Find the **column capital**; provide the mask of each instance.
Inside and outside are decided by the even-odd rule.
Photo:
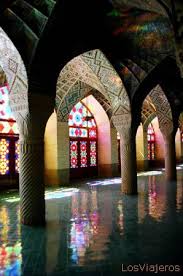
[[[120,135],[122,142],[125,144],[129,143],[130,138],[131,140],[132,128],[132,118],[130,113],[126,113],[126,114],[117,115],[113,115],[112,118],[113,123]]]
[[[125,113],[127,114],[113,115],[112,118],[113,123],[120,135],[123,135],[124,132],[128,132],[131,128],[131,126],[132,118],[130,113]]]
[[[159,128],[165,140],[169,138],[167,137],[171,137],[172,135],[174,136],[176,132],[176,129],[173,124],[173,121],[167,118],[163,118],[165,119],[159,121]]]
[[[48,119],[50,117],[54,110],[54,102],[52,98],[48,96],[40,95],[31,95],[29,98],[28,108],[24,110],[15,111],[14,114],[18,125],[20,137],[20,141],[25,140],[30,141],[36,144],[39,140],[43,140],[44,136],[45,127]]]

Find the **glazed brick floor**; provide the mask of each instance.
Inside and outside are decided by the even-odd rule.
[[[1,194],[0,199],[0,276],[39,275],[79,276],[101,275],[120,275],[139,274],[121,270],[131,265],[142,264],[162,264],[172,265],[171,269],[178,264],[182,270],[183,261],[182,257],[183,235],[183,172],[182,167],[178,167],[178,178],[177,183],[165,183],[163,172],[159,171],[141,173],[138,177],[138,196],[127,196],[120,193],[120,178],[88,181],[83,185],[75,185],[68,188],[47,189],[45,194],[46,200],[46,214],[47,224],[45,228],[21,226],[19,222],[19,197],[17,191],[8,191]],[[162,275],[174,275],[165,271]]]

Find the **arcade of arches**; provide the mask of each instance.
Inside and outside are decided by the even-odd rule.
[[[59,226],[63,235],[60,239],[67,242],[58,253],[54,246],[50,245],[52,240],[57,239],[60,229],[55,232],[55,237],[47,235],[49,265],[55,262],[49,252],[59,256],[55,267],[56,273],[65,272],[60,261],[62,257],[67,265],[71,249],[73,261],[83,265],[85,252],[89,264],[99,259],[106,249],[118,247],[119,252],[112,254],[108,252],[108,264],[123,263],[118,258],[122,254],[127,263],[131,263],[131,249],[133,245],[137,263],[145,263],[151,239],[148,235],[151,225],[158,227],[164,214],[166,229],[160,234],[158,229],[155,236],[162,236],[161,248],[157,246],[156,240],[152,238],[153,247],[156,251],[166,248],[168,252],[161,252],[161,256],[167,255],[170,261],[171,252],[176,257],[180,255],[172,251],[173,242],[168,248],[167,239],[173,233],[176,245],[182,244],[182,221],[183,199],[182,177],[183,145],[183,5],[181,0],[100,0],[75,1],[49,0],[1,0],[0,13],[0,189],[18,189],[19,198],[3,199],[18,208],[18,215],[15,219],[22,228],[22,234],[30,229],[29,237],[35,229],[27,226],[42,226],[44,233]],[[1,249],[0,268],[5,274],[4,255],[9,256],[4,248],[3,235],[11,235],[0,219],[0,245]],[[59,199],[53,202],[58,206],[54,209],[44,199],[49,198],[51,191],[68,189],[64,194],[68,201]],[[154,175],[147,186],[140,177],[148,172],[161,174],[161,179],[157,181],[157,190]],[[0,208],[0,213],[9,226],[12,216]],[[179,230],[179,235],[169,229],[170,217]],[[111,185],[109,189],[94,187],[104,180]],[[92,243],[89,238],[100,232],[101,236]],[[124,218],[127,213],[129,217],[129,228],[125,226]],[[146,237],[143,249],[136,240],[144,241],[141,235]],[[62,213],[56,221],[54,210],[58,212],[60,207]],[[94,243],[104,251],[98,255]],[[78,194],[70,199],[72,187]],[[146,211],[150,217],[150,224],[146,223]],[[160,213],[154,211],[154,204],[159,207]],[[104,222],[98,229],[99,218]],[[70,248],[67,238],[72,235]],[[45,274],[38,273],[35,268],[35,275],[46,275],[47,267]],[[80,262],[76,257],[75,252],[79,252]],[[82,194],[78,192],[80,186],[84,189]],[[18,227],[14,234],[21,235]],[[97,212],[98,207],[101,211],[101,218]],[[86,238],[81,229],[89,234]],[[8,260],[8,269],[13,268]],[[32,271],[30,266],[25,275]],[[122,239],[124,233],[127,233],[126,239]],[[129,254],[125,255],[123,245]],[[36,262],[42,264],[37,256]],[[106,236],[112,238],[109,243]],[[28,255],[26,247],[24,257]],[[148,200],[142,198],[146,194]],[[145,258],[138,260],[141,255]],[[119,188],[114,187],[117,182]],[[110,255],[113,261],[109,261]],[[137,209],[139,216],[137,220]],[[91,252],[85,249],[90,248]]]

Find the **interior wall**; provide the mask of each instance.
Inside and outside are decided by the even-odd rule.
[[[176,152],[176,157],[178,162],[182,161],[181,160],[181,136],[180,129],[178,129],[175,137]]]
[[[91,95],[82,100],[82,101],[89,109],[93,115],[96,121],[98,134],[98,170],[99,176],[105,177],[110,176],[112,175],[111,164],[111,135],[109,118],[103,108],[97,100]],[[117,140],[116,138],[116,142],[117,144]]]
[[[162,136],[161,132],[159,128],[159,124],[158,119],[156,116],[152,121],[151,123],[152,123],[155,133],[155,165],[159,167],[164,167],[164,143],[163,134]]]
[[[70,178],[70,148],[69,129],[68,122],[58,122],[57,125],[57,130],[58,150],[58,154],[57,158],[58,164],[58,171],[59,185],[65,185],[69,184]]]
[[[50,117],[47,123],[45,131],[44,140],[44,147],[45,161],[44,166],[45,164],[45,181],[46,185],[49,185],[58,184],[57,170],[58,166],[57,159],[57,118],[55,110]]]
[[[140,171],[144,170],[144,138],[143,127],[141,123],[137,130],[136,137],[136,150],[137,166],[137,170],[141,170]]]
[[[120,174],[119,166],[119,162],[118,145],[117,136],[117,132],[116,128],[111,126],[111,155],[111,159],[112,175],[115,176],[119,176]]]

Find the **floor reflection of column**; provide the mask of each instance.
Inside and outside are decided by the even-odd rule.
[[[149,215],[153,218],[158,221],[160,221],[165,213],[166,209],[166,185],[159,183],[156,177],[156,176],[152,175],[154,176],[149,176],[148,190],[149,206]]]
[[[99,262],[105,258],[104,253],[107,247],[106,246],[108,238],[110,231],[109,229],[112,222],[111,208],[111,204],[110,197],[111,195],[109,191],[103,193],[105,194],[100,203],[98,203],[98,193],[96,188],[92,187],[90,192],[83,191],[72,197],[72,222],[70,236],[70,247],[72,251],[70,260],[72,265],[76,265],[80,266],[87,265],[97,265],[97,262]]]
[[[176,199],[176,207],[178,211],[181,211],[183,208],[183,185],[181,181],[180,180],[177,184],[177,188]]]
[[[58,230],[57,228],[59,238],[58,239],[58,244],[59,246],[57,258],[57,263],[56,267],[55,272],[65,272],[68,268],[69,254],[69,244],[68,242],[71,225],[70,226],[71,214],[71,203],[72,197],[66,197],[62,199],[62,204],[59,204],[59,207],[57,220],[59,220]]]
[[[46,272],[46,232],[44,227],[39,227],[33,228],[28,226],[22,225],[21,228],[21,234],[22,256],[22,274],[20,275],[44,275]]]
[[[147,183],[146,183],[145,179],[142,179],[139,186],[141,187],[139,187],[138,202],[138,223],[143,223],[144,220],[146,215],[147,215],[147,211],[146,196],[145,196]]]
[[[21,246],[19,238],[20,238],[19,232],[17,227],[18,225],[18,215],[16,206],[12,206],[12,208],[11,209],[9,205],[7,207],[5,203],[0,209],[0,263],[0,275],[14,275],[18,276],[21,275]]]
[[[134,264],[139,262],[139,255],[140,251],[139,244],[139,234],[138,213],[138,198],[139,197],[135,196],[129,198],[127,196],[123,197],[123,206],[124,226],[124,233],[123,237],[122,244],[124,247],[123,253],[124,252],[122,263],[127,264]]]
[[[50,273],[54,271],[57,264],[58,259],[57,261],[59,247],[60,245],[58,241],[59,241],[60,233],[59,228],[58,217],[59,211],[58,204],[53,204],[49,210],[49,216],[46,227],[46,243],[47,241],[46,250],[46,264],[47,262],[46,269],[47,273]],[[48,201],[47,205],[49,206],[49,202]]]
[[[112,192],[108,189],[101,192],[100,190],[100,200],[97,204],[97,191],[93,190],[92,192],[93,198],[93,209],[95,209],[94,205],[95,206],[99,206],[98,207],[97,211],[93,212],[93,217],[96,217],[95,222],[95,224],[93,220],[92,229],[94,234],[92,239],[93,241],[90,247],[91,259],[91,261],[96,262],[100,262],[100,264],[106,259],[108,252],[108,244],[110,239],[109,236],[111,234],[112,230],[112,208],[113,210],[112,202],[112,198],[111,194]]]

